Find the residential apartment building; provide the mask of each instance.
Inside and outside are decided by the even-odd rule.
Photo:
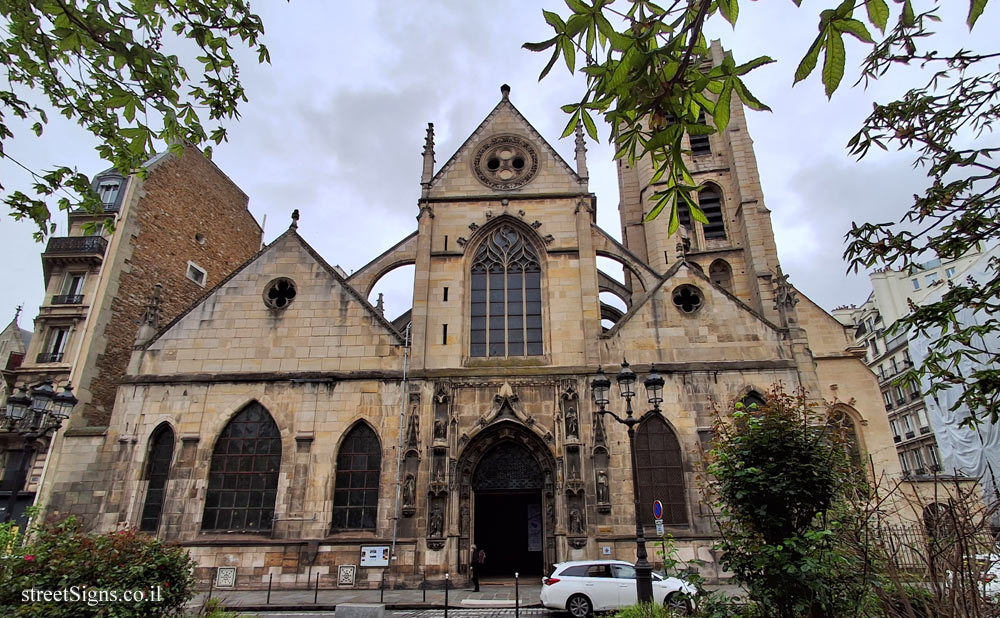
[[[197,149],[188,147],[178,156],[165,151],[147,162],[145,180],[137,175],[124,176],[111,168],[95,176],[92,187],[102,199],[104,212],[97,215],[78,209],[69,211],[65,235],[50,237],[41,256],[46,296],[34,322],[34,333],[10,382],[28,390],[41,382],[52,381],[57,391],[70,382],[79,401],[62,433],[66,434],[102,435],[108,424],[120,379],[125,372],[140,325],[166,323],[259,250],[262,230],[247,209],[248,196]],[[41,447],[36,454],[16,512],[31,504],[44,473],[47,449]],[[9,463],[21,449],[18,436],[0,429],[0,444],[4,445]],[[109,233],[101,224],[107,218],[113,219],[115,232]]]

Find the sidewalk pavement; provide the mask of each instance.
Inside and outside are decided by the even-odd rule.
[[[317,592],[313,590],[272,590],[269,601],[266,590],[233,590],[215,589],[211,597],[221,599],[225,607],[243,612],[288,611],[335,611],[337,603],[371,603],[384,604],[387,610],[426,609],[443,609],[445,605],[445,589],[401,589],[381,591],[377,589],[321,589]],[[518,598],[517,607],[541,607],[539,598],[541,587],[539,579],[532,577],[532,583],[525,584],[523,579],[515,590],[513,579],[481,583],[480,592],[473,592],[471,588],[450,588],[447,594],[447,606],[451,609],[500,608],[515,608],[515,594]],[[709,591],[722,590],[731,595],[746,594],[737,587],[732,585],[706,585]],[[200,607],[209,594],[203,590],[189,604],[193,607]]]
[[[246,612],[281,611],[335,611],[337,603],[373,603],[384,604],[387,610],[412,609],[436,609],[445,607],[445,589],[398,589],[394,590],[326,589],[321,588],[318,592],[313,590],[271,590],[269,603],[266,590],[236,590],[214,589],[211,597],[221,599],[226,608]],[[515,608],[515,594],[519,597],[518,607],[540,607],[539,597],[541,589],[540,579],[532,576],[532,584],[520,583],[515,591],[514,581],[482,582],[479,592],[473,592],[471,588],[450,588],[447,593],[447,607],[452,608]],[[208,591],[202,591],[191,601],[190,606],[200,607],[208,596]]]

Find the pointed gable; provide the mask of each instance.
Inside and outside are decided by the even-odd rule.
[[[162,330],[146,345],[139,374],[178,374],[337,371],[398,369],[402,355],[400,334],[293,230],[289,230],[230,276]]]
[[[703,274],[683,260],[666,272],[662,281],[634,305],[628,313],[603,336],[612,357],[625,355],[631,363],[673,363],[783,360],[787,358],[780,330],[723,289],[715,285]],[[697,301],[693,301],[690,294],[685,294],[684,287],[696,289]],[[675,292],[681,294],[678,304],[674,300]]]
[[[433,177],[430,183],[428,197],[439,198],[504,194],[538,194],[587,191],[587,184],[533,127],[509,100],[507,87],[502,90],[503,98],[455,153]]]

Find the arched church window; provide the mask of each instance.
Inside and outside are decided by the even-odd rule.
[[[516,227],[502,223],[489,233],[475,253],[471,266],[470,357],[500,357],[541,355],[543,351],[542,335],[541,286],[541,270],[540,261],[534,247]]]
[[[756,407],[756,409],[763,408],[766,404],[765,400],[758,392],[751,390],[741,400],[745,407],[745,408],[750,409]]]
[[[364,423],[358,423],[344,438],[337,456],[332,525],[335,530],[376,529],[377,507],[381,461],[381,447],[378,439],[371,427]]]
[[[170,465],[172,460],[174,441],[174,433],[168,424],[164,423],[155,429],[150,439],[145,477],[148,482],[140,523],[140,531],[155,533],[159,527],[162,511]]]
[[[680,444],[674,432],[662,418],[654,415],[650,417],[638,427],[635,437],[635,449],[640,500],[642,505],[649,505],[655,500],[660,500],[663,505],[663,520],[666,525],[687,525],[686,494]],[[654,525],[651,507],[641,509],[644,525]]]
[[[857,467],[861,467],[862,461],[861,456],[860,441],[855,421],[847,411],[840,407],[835,407],[830,413],[828,419],[828,423],[831,428],[840,433],[840,441],[843,445],[851,462]]]
[[[722,208],[721,195],[717,189],[710,187],[699,191],[698,198],[699,207],[705,215],[708,222],[703,228],[705,240],[716,239],[726,239],[726,235],[724,219]]]
[[[223,430],[214,448],[209,475],[209,482],[202,525],[202,530],[216,530],[254,532],[270,530],[272,526],[282,450],[280,433],[272,417],[261,404],[254,401],[232,418]]]
[[[730,265],[725,260],[717,259],[709,266],[709,276],[712,282],[727,291],[733,293],[732,271]]]

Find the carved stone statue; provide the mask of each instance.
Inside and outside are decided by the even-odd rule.
[[[579,430],[578,415],[574,407],[568,407],[565,418],[567,436],[578,437],[579,435]]]
[[[434,439],[446,439],[446,424],[444,420],[440,419],[436,419],[434,422]]]
[[[460,533],[465,534],[469,529],[470,517],[470,513],[468,505],[462,505],[460,511]]]
[[[569,520],[570,534],[584,534],[584,529],[583,520],[581,511],[575,507],[570,510]]]
[[[435,508],[431,513],[429,521],[429,537],[441,537],[443,532],[443,514],[440,508]]]
[[[575,459],[571,459],[570,466],[569,480],[576,480],[580,479],[579,471],[579,467]]]
[[[416,486],[414,474],[407,474],[407,475],[404,481],[403,490],[403,504],[407,506],[411,506],[414,504],[416,496]]]
[[[605,441],[605,435],[603,419],[600,414],[594,414],[594,439],[596,444],[603,444]]]
[[[609,503],[609,484],[607,475],[604,470],[599,470],[597,474],[597,501],[600,503]]]
[[[407,432],[407,446],[416,448],[418,441],[417,418],[414,410],[410,417]]]
[[[546,511],[547,522],[550,529],[554,529],[556,521],[556,515],[555,506],[553,501],[549,501]]]

